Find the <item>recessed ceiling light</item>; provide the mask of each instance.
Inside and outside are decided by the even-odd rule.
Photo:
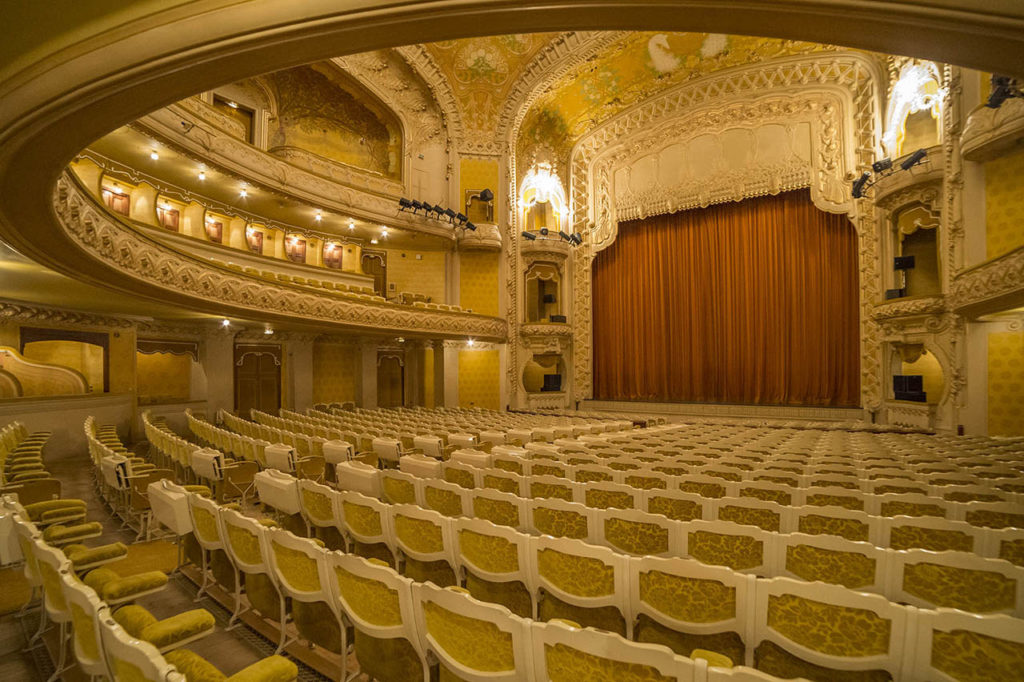
[[[471,347],[474,346],[475,342],[474,339],[470,338],[467,341],[467,346]]]
[[[322,215],[321,211],[317,211],[317,212],[315,215],[315,220],[318,221],[318,222],[322,220]]]
[[[266,335],[272,335],[274,332],[272,328],[270,327],[266,327],[264,331],[265,336]]]
[[[239,192],[240,196],[240,197],[245,198],[248,196],[247,189],[243,187]]]
[[[350,221],[349,226],[348,226],[350,231],[354,231],[355,227],[355,223]]]
[[[205,171],[201,170],[198,173],[198,179],[201,181],[205,180],[206,176]]]
[[[160,159],[159,158],[159,154],[156,150],[152,150],[149,155],[151,159],[155,161]]]
[[[373,238],[370,241],[370,243],[375,245],[379,243],[378,240],[379,239]]]
[[[222,326],[226,327],[230,325],[230,321],[227,319],[223,319],[221,323],[223,325]]]

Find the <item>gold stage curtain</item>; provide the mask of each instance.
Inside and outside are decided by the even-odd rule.
[[[859,406],[859,318],[858,255],[856,231],[846,216],[825,213],[814,206],[806,190],[622,223],[615,243],[597,255],[593,264],[594,397],[598,399],[843,406]]]

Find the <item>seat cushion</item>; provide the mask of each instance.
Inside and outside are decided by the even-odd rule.
[[[166,661],[177,668],[178,672],[185,676],[187,682],[222,682],[228,678],[214,666],[197,654],[187,649],[179,649],[163,655]]]
[[[93,548],[78,544],[67,545],[64,549],[65,554],[76,568],[114,560],[126,556],[127,552],[127,546],[119,542],[109,544]]]
[[[57,525],[50,526],[43,531],[43,538],[47,543],[56,544],[62,544],[87,538],[99,536],[102,532],[102,525],[98,522],[90,522],[71,526]]]

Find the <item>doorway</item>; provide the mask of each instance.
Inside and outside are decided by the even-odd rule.
[[[235,406],[237,414],[246,419],[250,418],[250,410],[254,409],[276,415],[281,405],[281,345],[236,345],[234,354],[235,380]]]
[[[392,354],[378,356],[377,387],[378,407],[398,407],[404,405],[404,363],[402,357]]]

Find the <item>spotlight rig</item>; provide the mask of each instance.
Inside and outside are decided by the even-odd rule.
[[[856,199],[863,198],[868,190],[881,178],[896,172],[893,167],[895,162],[890,158],[884,158],[872,164],[872,171],[865,171],[851,184],[851,196]],[[923,161],[927,156],[927,151],[923,149],[918,149],[899,163],[899,170],[908,171]],[[871,182],[872,172],[876,175],[875,181]]]
[[[551,236],[551,232],[548,228],[544,227],[536,232],[525,231],[521,232],[521,236],[528,241],[534,241],[539,238],[544,239],[553,239],[556,237]],[[558,238],[573,246],[579,246],[583,241],[582,236],[578,233],[567,233],[560,230],[557,234]]]
[[[461,213],[457,213],[453,210],[439,205],[434,205],[427,201],[422,201],[403,197],[398,200],[399,212],[408,212],[428,218],[439,220],[445,219],[453,226],[475,231],[478,227],[470,221],[467,216]]]

